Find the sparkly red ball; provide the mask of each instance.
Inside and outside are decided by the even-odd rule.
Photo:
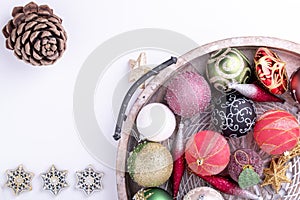
[[[202,76],[195,72],[190,72],[186,71],[176,76],[168,83],[167,90],[165,98],[169,106],[173,111],[174,113],[183,117],[191,117],[196,114],[200,112],[205,110],[208,106],[210,102],[211,98],[211,91],[209,86],[206,80]]]
[[[271,110],[264,113],[256,122],[254,129],[254,138],[257,143],[261,149],[269,154],[276,155],[281,154],[286,151],[290,150],[297,145],[300,134],[300,130],[298,122],[296,118],[291,114],[286,111],[282,110]]]
[[[229,162],[230,158],[230,149],[226,139],[219,133],[211,131],[200,131],[193,136],[189,139],[186,145],[185,154],[185,158],[189,168],[197,174],[204,176],[214,175],[219,173],[225,169]]]

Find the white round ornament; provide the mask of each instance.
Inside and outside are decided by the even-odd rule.
[[[136,122],[137,130],[139,131],[140,135],[140,139],[148,139],[149,141],[160,142],[169,138],[173,133],[176,127],[176,121],[174,113],[165,105],[161,103],[150,103],[143,107],[140,111],[137,117]]]
[[[224,199],[220,193],[214,189],[209,187],[198,187],[191,190],[184,196],[183,200],[224,200]]]

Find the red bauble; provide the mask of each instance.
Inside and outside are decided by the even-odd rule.
[[[254,129],[254,138],[261,149],[269,154],[276,155],[281,154],[284,152],[293,148],[297,145],[300,134],[300,130],[298,122],[296,118],[291,114],[286,111],[282,110],[271,110],[264,113],[256,122]]]
[[[286,70],[286,63],[281,60],[278,55],[269,49],[265,48],[261,47],[263,48],[259,48],[255,54],[254,58],[255,68],[255,73],[258,79],[264,87],[268,89],[272,94],[276,94],[280,95],[284,93],[287,89],[288,81],[288,76]]]
[[[218,174],[225,169],[229,162],[230,158],[230,149],[228,144],[225,138],[219,133],[211,131],[200,131],[193,136],[189,139],[186,145],[185,154],[185,158],[189,168],[195,173],[199,175],[205,176]]]
[[[291,94],[294,100],[298,103],[300,102],[300,68],[299,68],[291,75],[290,82],[290,88]]]

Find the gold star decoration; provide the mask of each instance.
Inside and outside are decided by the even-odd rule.
[[[146,54],[147,53],[143,52],[138,56],[137,60],[130,59],[129,62],[130,67],[131,71],[129,75],[129,82],[134,82],[138,80],[141,76],[148,72],[151,68],[145,65],[147,64],[146,58]],[[141,85],[141,88],[144,89],[145,87],[145,83]]]
[[[19,165],[17,169],[13,170],[7,170],[6,175],[7,173],[7,181],[5,185],[13,190],[16,195],[19,195],[21,192],[26,191],[31,191],[32,189],[32,187],[31,182],[34,175],[33,173],[25,171],[23,166],[21,165]]]
[[[274,157],[272,158],[271,163],[269,168],[265,168],[264,171],[265,178],[261,186],[272,185],[272,188],[278,193],[281,187],[281,183],[289,183],[292,181],[286,177],[286,172],[289,167],[289,164],[285,164],[291,159],[295,157],[300,155],[300,142],[298,142],[297,146],[292,149],[291,151],[287,151],[278,157],[276,162]]]
[[[289,165],[285,164],[286,163],[280,164],[276,163],[275,158],[272,158],[271,163],[269,168],[265,168],[264,171],[265,178],[261,186],[272,185],[272,188],[278,193],[281,187],[281,183],[289,183],[292,181],[286,177],[286,172],[289,167]]]

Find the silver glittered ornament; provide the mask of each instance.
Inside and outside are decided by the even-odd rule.
[[[76,174],[77,181],[76,188],[81,190],[84,191],[85,194],[88,195],[92,194],[95,191],[99,191],[103,189],[102,182],[101,183],[104,173],[102,172],[95,171],[93,167],[90,164],[87,168],[82,171],[77,171]]]
[[[22,165],[19,165],[17,169],[13,170],[7,170],[6,175],[7,173],[7,181],[5,185],[13,190],[16,195],[19,195],[21,192],[26,191],[31,191],[32,189],[32,187],[31,182],[34,175],[33,173],[25,171]]]
[[[57,195],[60,191],[66,187],[68,187],[68,183],[66,181],[66,177],[68,172],[65,170],[60,171],[56,169],[54,165],[52,165],[48,172],[41,174],[42,180],[43,178],[44,184],[43,189],[51,191],[54,195]]]

